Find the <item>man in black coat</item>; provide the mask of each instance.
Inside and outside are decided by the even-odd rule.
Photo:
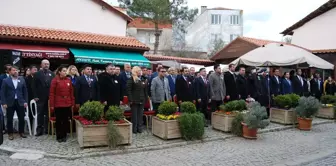
[[[51,80],[56,76],[53,72],[49,70],[50,62],[47,60],[42,60],[41,65],[42,69],[37,72],[34,74],[32,83],[31,87],[33,95],[34,100],[37,102],[37,122],[38,120],[37,132],[36,136],[42,136],[44,131],[44,133],[48,133],[48,125],[49,121],[48,110],[49,112],[48,104],[50,88]]]
[[[84,72],[83,70],[84,74],[83,75],[79,77],[76,83],[76,95],[75,100],[76,98],[76,104],[78,108],[80,106],[78,105],[83,105],[85,102],[90,101],[99,101],[99,86],[96,77],[92,76],[92,67],[88,65],[85,65],[83,68]]]
[[[225,72],[224,75],[224,79],[226,87],[226,93],[227,95],[225,99],[226,101],[230,101],[237,100],[239,96],[238,95],[236,80],[236,76],[237,77],[234,72],[235,72],[235,66],[234,64],[230,64],[229,67],[229,71]]]
[[[306,80],[302,77],[302,73],[301,69],[297,69],[296,73],[297,74],[291,77],[293,79],[291,79],[293,91],[294,93],[300,96],[303,96],[304,92],[305,84],[307,84]]]
[[[237,77],[236,84],[237,82],[238,95],[239,99],[243,99],[244,100],[250,96],[248,93],[248,87],[247,80],[245,76],[245,69],[244,67],[240,67],[239,71],[239,75]]]
[[[177,77],[175,86],[177,99],[178,102],[181,103],[185,101],[195,102],[195,97],[193,89],[193,85],[190,79],[189,74],[189,70],[187,67],[183,67],[181,70],[181,76]]]
[[[311,95],[320,100],[321,97],[323,92],[323,82],[320,77],[320,74],[319,73],[315,73],[314,76],[314,77],[310,82]]]
[[[196,77],[194,82],[196,94],[197,104],[198,107],[204,115],[206,119],[210,119],[209,115],[208,117],[208,112],[207,110],[210,98],[210,85],[206,77],[206,70],[205,68],[201,68],[199,72],[200,72],[200,77],[197,78]],[[206,128],[208,126],[206,122],[205,124]]]
[[[100,74],[98,80],[100,92],[100,100],[106,105],[105,112],[108,108],[108,107],[112,105],[119,106],[122,100],[123,100],[122,87],[121,83],[117,76],[115,74],[114,76],[114,71],[115,67],[111,64],[107,64],[105,68],[105,72]]]
[[[30,101],[35,98],[34,97],[32,87],[33,82],[34,78],[33,78],[35,73],[37,72],[37,67],[35,66],[30,66],[31,75],[30,75],[25,78],[26,86],[27,84],[28,98],[28,106],[30,102]],[[29,108],[29,112],[30,122],[31,126],[33,126],[33,116],[32,112],[36,111],[34,110],[30,110],[30,107],[27,108]]]
[[[271,96],[273,97],[281,94],[281,82],[280,73],[279,69],[273,69],[273,76],[271,78]]]
[[[262,74],[259,76],[258,76],[260,79],[260,95],[258,99],[258,101],[261,105],[262,106],[266,107],[268,115],[269,117],[269,108],[271,103],[270,92],[270,78],[266,69],[263,69],[258,72]]]
[[[12,66],[11,64],[6,64],[5,66],[4,64],[4,69],[5,73],[1,75],[0,76],[0,92],[1,90],[2,81],[8,77],[9,77],[9,73],[10,69]],[[0,120],[0,123],[2,123],[3,128],[2,126],[3,133],[6,133],[6,127],[4,121],[1,122]],[[2,110],[3,111],[1,107],[0,108],[0,115],[1,113],[3,114]],[[1,96],[0,98],[0,103],[1,101]],[[0,132],[2,132],[1,129]]]
[[[256,100],[254,101],[259,101],[258,97],[260,96],[260,82],[259,77],[257,73],[255,68],[251,70],[251,74],[249,74],[248,79],[248,95],[249,93],[251,98],[252,96],[252,98]]]

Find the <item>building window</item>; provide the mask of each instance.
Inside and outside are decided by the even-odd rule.
[[[219,14],[212,14],[211,17],[211,24],[221,24],[221,15]]]
[[[230,24],[233,25],[240,25],[240,19],[239,15],[231,15],[230,18]]]
[[[155,34],[150,34],[150,44],[154,44],[155,42]]]
[[[211,34],[211,41],[215,41],[219,39],[219,34]]]
[[[238,37],[240,36],[236,34],[231,34],[230,37],[230,42],[234,40]]]

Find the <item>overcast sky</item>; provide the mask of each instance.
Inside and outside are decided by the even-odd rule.
[[[223,7],[227,8],[240,9],[244,10],[244,36],[265,39],[281,41],[283,37],[279,33],[298,21],[317,8],[329,0],[188,0],[188,5],[192,8],[198,8],[200,11],[200,6],[208,6],[209,8],[216,7]],[[116,0],[106,0],[114,5],[118,5]]]

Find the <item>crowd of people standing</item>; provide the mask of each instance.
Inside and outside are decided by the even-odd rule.
[[[24,109],[28,107],[28,103],[33,99],[37,104],[37,120],[38,124],[36,137],[48,133],[49,110],[54,111],[56,118],[56,138],[58,142],[65,142],[67,133],[68,121],[71,117],[73,110],[78,110],[81,105],[88,101],[100,101],[106,106],[105,111],[112,105],[118,106],[123,104],[124,96],[127,96],[131,111],[131,119],[133,126],[133,133],[141,133],[143,124],[143,114],[145,102],[151,101],[155,112],[163,101],[172,101],[178,104],[188,101],[193,102],[196,106],[204,115],[207,120],[206,127],[211,119],[211,112],[218,110],[218,107],[225,102],[242,99],[252,98],[261,103],[261,105],[268,107],[272,104],[272,97],[282,94],[286,94],[295,93],[301,96],[306,95],[312,95],[319,99],[323,93],[333,95],[335,92],[335,84],[331,77],[327,79],[325,84],[318,73],[314,74],[314,78],[309,79],[303,75],[301,70],[299,69],[290,73],[285,72],[281,77],[279,69],[274,69],[271,76],[266,69],[253,69],[247,75],[245,67],[239,67],[237,75],[236,73],[236,65],[230,64],[228,71],[224,72],[219,65],[215,65],[213,71],[207,72],[205,68],[201,68],[196,73],[195,68],[182,67],[181,69],[171,68],[167,69],[159,63],[155,73],[148,73],[148,69],[144,67],[132,66],[129,64],[124,64],[124,71],[120,72],[120,67],[110,64],[106,64],[105,71],[99,74],[95,73],[90,65],[84,65],[79,73],[75,65],[57,67],[56,72],[49,71],[50,64],[48,60],[42,60],[40,68],[36,66],[31,66],[26,72],[24,77],[18,77],[18,68],[12,65],[5,65],[6,74],[0,76],[0,97],[2,108],[7,110],[7,129],[9,140],[13,140],[13,117],[15,110],[19,120],[19,135],[23,138],[27,138],[24,134]],[[211,110],[207,110],[210,106]]]

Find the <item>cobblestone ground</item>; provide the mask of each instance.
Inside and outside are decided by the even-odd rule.
[[[258,140],[248,140],[241,138],[233,138],[221,141],[216,141],[173,148],[162,150],[133,153],[121,155],[103,156],[100,157],[84,158],[73,160],[65,160],[45,158],[33,161],[19,160],[11,160],[7,154],[0,154],[0,166],[58,166],[60,165],[65,166],[108,165],[116,165],[120,166],[127,165],[144,165],[159,166],[166,165],[170,166],[199,165],[215,166],[222,165],[228,166],[233,165],[238,166],[242,165],[255,166],[267,166],[279,164],[284,164],[297,160],[297,158],[302,158],[325,151],[325,150],[336,149],[335,138],[336,140],[336,123],[313,126],[313,131],[301,131],[296,129],[292,129],[283,131],[260,134]],[[330,158],[331,165],[335,165],[335,160],[336,156]],[[321,163],[325,165],[323,161],[315,161]],[[312,165],[316,165],[313,161]]]
[[[307,164],[304,165],[307,166],[335,166],[336,164],[336,153],[334,153],[334,154],[325,158],[320,159],[316,161],[311,162]]]

